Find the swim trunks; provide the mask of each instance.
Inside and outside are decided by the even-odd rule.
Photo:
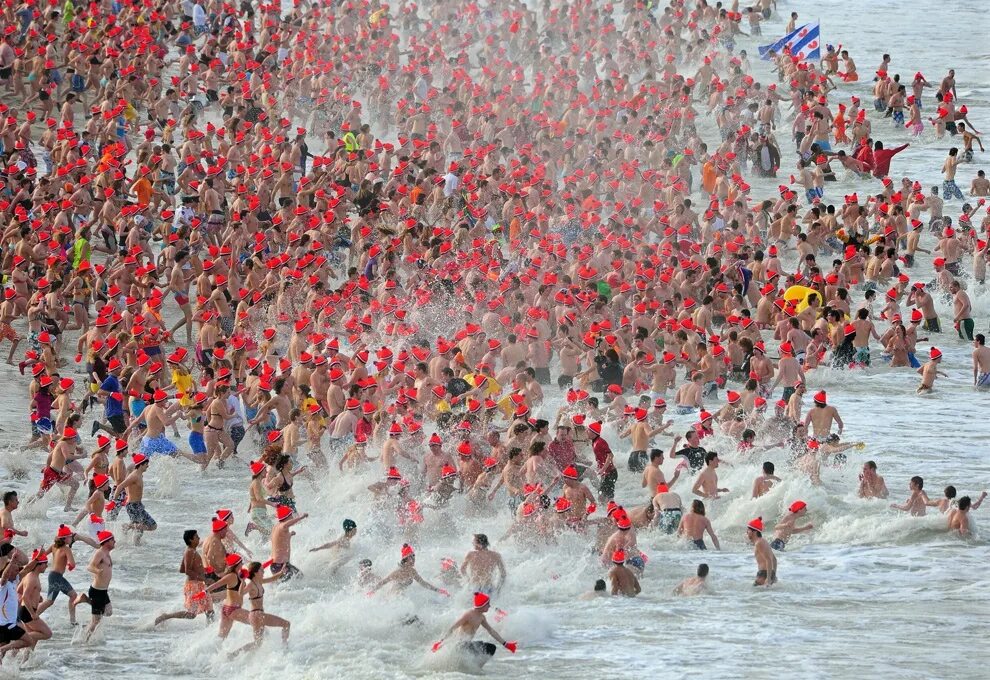
[[[601,477],[601,481],[599,487],[599,492],[602,498],[607,499],[613,499],[615,495],[615,486],[618,474],[614,468],[612,471]]]
[[[940,324],[938,317],[932,317],[934,318],[924,320],[923,325],[923,330],[933,333],[941,333]]]
[[[116,415],[108,416],[107,420],[116,435],[122,435],[127,426],[123,414],[118,414]]]
[[[761,586],[767,583],[767,570],[758,570],[754,584],[756,586]],[[769,578],[769,583],[772,584],[777,582],[776,573],[775,571],[771,571]]]
[[[960,321],[957,327],[959,337],[966,340],[972,341],[974,338],[974,330],[975,326],[973,318],[967,318]]]
[[[64,470],[62,471],[55,471],[51,466],[46,466],[43,471],[43,477],[40,489],[41,491],[45,492],[49,490],[57,483],[62,483],[68,481],[71,477],[71,473]]]
[[[682,517],[682,510],[679,508],[669,508],[662,510],[658,518],[658,526],[665,534],[673,534],[679,525]]]
[[[141,525],[148,528],[149,530],[157,527],[157,523],[150,515],[144,507],[142,502],[129,502],[126,506],[127,513],[131,523]]]
[[[15,623],[9,627],[0,626],[0,645],[19,640],[27,633],[25,629]]]
[[[199,432],[191,431],[188,438],[192,453],[199,455],[204,455],[207,451],[203,433]]]
[[[692,539],[691,543],[695,549],[700,550],[707,550],[706,546],[703,539]]]
[[[142,438],[140,449],[141,453],[147,455],[159,455],[174,456],[178,450],[174,443],[172,443],[164,433],[153,438],[146,436]]]
[[[290,563],[274,563],[270,564],[270,568],[272,575],[280,575],[282,581],[291,579],[293,577],[301,574],[300,570]]]
[[[954,180],[944,180],[942,186],[942,196],[947,200],[954,198],[961,200],[964,198],[961,191]]]
[[[855,362],[866,366],[870,366],[870,351],[868,347],[861,347],[856,349]]]
[[[70,595],[74,590],[70,583],[66,580],[63,574],[51,570],[48,574],[48,590],[47,599],[54,602],[60,593]]]
[[[976,383],[976,388],[980,390],[985,390],[990,389],[990,373],[981,373],[978,377]]]
[[[770,546],[773,550],[780,551],[784,551],[786,544],[786,542],[779,538],[775,538],[770,542]]]
[[[18,610],[18,620],[20,623],[27,624],[33,621],[34,619],[30,612],[25,605],[22,604]]]
[[[296,502],[295,498],[280,494],[272,496],[269,496],[267,500],[274,503],[277,505],[285,505],[289,507],[293,510],[296,510]]]
[[[472,641],[470,642],[463,642],[458,644],[458,649],[468,653],[480,656],[493,656],[497,650],[496,644],[478,641]]]
[[[635,472],[642,472],[645,468],[647,461],[647,454],[645,450],[637,450],[630,453],[628,461],[628,470]]]
[[[111,604],[107,589],[98,589],[94,587],[90,587],[88,593],[92,615],[95,616],[102,616]]]
[[[184,606],[187,612],[196,615],[213,611],[212,600],[205,592],[205,583],[202,581],[186,581],[183,588],[184,598]],[[196,597],[202,593],[204,597]]]

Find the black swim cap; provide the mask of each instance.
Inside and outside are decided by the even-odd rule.
[[[346,532],[357,528],[356,524],[353,520],[349,519],[345,519],[343,522],[343,530]]]

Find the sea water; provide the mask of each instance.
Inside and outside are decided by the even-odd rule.
[[[417,568],[427,580],[438,584],[441,557],[463,558],[473,532],[486,532],[505,559],[509,579],[494,603],[509,614],[495,627],[521,645],[515,657],[500,649],[482,673],[489,677],[598,678],[681,677],[985,677],[990,548],[981,534],[986,508],[972,513],[978,537],[967,541],[946,534],[944,516],[913,518],[889,509],[889,502],[856,498],[857,473],[865,460],[875,460],[896,503],[906,499],[908,478],[921,474],[933,499],[947,483],[974,497],[989,483],[987,396],[971,390],[971,347],[948,332],[934,340],[946,355],[934,394],[916,396],[918,377],[912,369],[873,368],[852,373],[818,368],[809,374],[809,393],[824,388],[845,422],[845,440],[867,442],[864,451],[850,450],[845,468],[823,470],[823,487],[814,487],[787,463],[783,449],[736,460],[733,443],[721,438],[704,442],[736,463],[718,470],[727,496],[707,505],[723,550],[700,553],[665,535],[640,531],[639,545],[650,557],[639,597],[578,601],[607,570],[589,550],[587,537],[567,536],[537,552],[500,539],[511,518],[500,501],[497,514],[470,515],[459,497],[444,512],[427,511],[427,521],[412,536],[369,502],[366,486],[381,476],[375,463],[356,476],[322,475],[315,486],[300,478],[295,482],[300,510],[313,516],[295,527],[293,561],[306,576],[267,588],[265,610],[292,621],[290,645],[283,649],[273,629],[261,649],[228,662],[227,653],[251,640],[249,627],[237,623],[225,644],[202,619],[151,627],[155,614],[182,606],[182,530],[194,527],[207,536],[212,511],[232,507],[241,533],[246,521],[247,458],[258,446],[242,445],[241,461],[203,475],[187,462],[155,459],[148,474],[145,504],[160,526],[135,547],[119,527],[111,594],[115,611],[88,645],[68,625],[64,596],[45,616],[55,633],[22,668],[11,658],[0,669],[0,677],[63,678],[91,677],[374,678],[462,677],[471,670],[446,653],[432,655],[429,647],[471,603],[467,589],[445,598],[412,586],[404,594],[369,597],[354,582],[357,559],[368,557],[380,576],[395,568],[401,543],[411,541],[418,551]],[[817,3],[799,0],[781,4],[759,39],[740,39],[760,80],[771,83],[768,64],[756,62],[756,45],[780,37],[788,12],[798,11],[800,23],[821,19],[822,43],[842,44],[856,59],[861,81],[829,95],[833,104],[857,93],[869,110],[875,137],[896,146],[909,138],[871,110],[870,76],[886,51],[905,84],[919,69],[934,84],[955,67],[958,92],[978,128],[990,128],[990,49],[982,39],[990,27],[985,4],[969,0],[949,4],[932,0]],[[0,422],[9,450],[0,459],[3,487],[21,491],[17,524],[31,531],[20,547],[49,544],[57,523],[66,520],[58,491],[31,507],[22,502],[37,486],[41,454],[20,451],[29,434],[24,380],[0,364],[0,377],[16,387],[15,397],[0,400]],[[795,498],[806,501],[814,531],[794,537],[778,556],[780,584],[768,590],[752,588],[755,565],[743,527],[756,515],[772,524]],[[930,128],[892,162],[891,177],[918,179],[927,187],[941,182],[939,168],[952,139],[936,140]],[[605,432],[621,465],[617,499],[629,507],[646,501],[638,476],[622,468],[628,448],[609,426]],[[678,599],[670,591],[703,560],[711,567],[711,596]],[[361,527],[349,559],[308,549],[339,535],[344,517]],[[763,460],[773,460],[783,481],[761,499],[750,500],[751,485]],[[826,186],[827,199],[877,190],[878,182],[846,179]],[[978,332],[987,330],[990,298],[984,288],[969,282]],[[89,547],[78,546],[79,568],[66,576],[80,593],[88,588]],[[787,118],[778,132],[786,178],[794,158]],[[751,180],[756,198],[773,194],[778,180]],[[959,170],[959,184],[965,191],[983,156]],[[554,388],[539,415],[552,418],[562,399]],[[932,278],[928,257],[924,265],[909,272],[914,281]],[[269,551],[255,536],[247,541],[262,562]],[[712,124],[701,122],[709,145],[718,141]],[[685,431],[693,417],[675,417],[674,431]],[[925,115],[935,110],[931,92],[926,90]],[[951,320],[951,305],[939,302],[940,315]],[[956,218],[960,204],[947,203],[945,214]],[[81,606],[78,620],[88,622],[88,607]],[[690,493],[683,483],[676,488],[689,503]],[[927,232],[921,246],[935,245]]]

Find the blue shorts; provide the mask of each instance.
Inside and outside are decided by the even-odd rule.
[[[831,150],[830,142],[826,140],[821,140],[814,143],[819,146],[820,149],[827,152]]]
[[[271,413],[267,421],[263,422],[259,424],[261,435],[266,436],[271,432],[277,429],[277,419],[275,414]]]
[[[154,455],[160,455],[173,456],[177,453],[178,449],[168,438],[164,433],[152,438],[146,436],[142,438],[140,449],[141,453],[149,456]]]
[[[53,424],[50,418],[39,418],[35,424],[37,430],[41,433],[47,435],[51,435],[53,432]]]
[[[189,444],[193,453],[199,455],[205,454],[207,451],[207,447],[206,447],[203,433],[199,432],[190,432],[188,438]]]

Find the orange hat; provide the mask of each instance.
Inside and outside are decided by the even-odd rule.
[[[259,461],[252,461],[249,465],[250,470],[252,478],[260,474],[264,471],[266,466],[263,462]]]
[[[764,525],[761,517],[757,517],[749,522],[746,528],[762,534],[764,530]]]
[[[942,353],[937,347],[932,347],[930,350],[930,356],[931,360],[938,360],[942,358]]]
[[[294,510],[290,507],[285,505],[279,505],[276,509],[276,516],[279,522],[284,521],[289,518],[294,514]]]
[[[827,397],[826,392],[823,390],[815,394],[813,399],[815,403],[825,405],[827,402]]]
[[[227,528],[227,523],[220,519],[213,519],[211,527],[213,533],[219,533],[223,531]]]
[[[806,508],[807,504],[801,500],[797,500],[790,505],[790,512],[796,513]]]
[[[60,524],[57,530],[56,538],[67,538],[73,536],[75,533],[72,528],[64,524]]]
[[[624,564],[626,559],[625,551],[620,549],[615,551],[612,556],[612,563],[619,565]]]
[[[101,545],[106,543],[114,539],[112,532],[106,531],[98,531],[97,534],[97,540]]]
[[[415,556],[415,552],[412,546],[408,544],[403,544],[401,548],[401,558],[404,559]]]
[[[475,592],[473,598],[474,608],[479,609],[483,608],[490,603],[490,598],[487,594],[480,592]],[[405,558],[405,551],[403,551],[403,555]],[[409,546],[404,546],[405,548]],[[411,547],[410,552],[411,554]]]

